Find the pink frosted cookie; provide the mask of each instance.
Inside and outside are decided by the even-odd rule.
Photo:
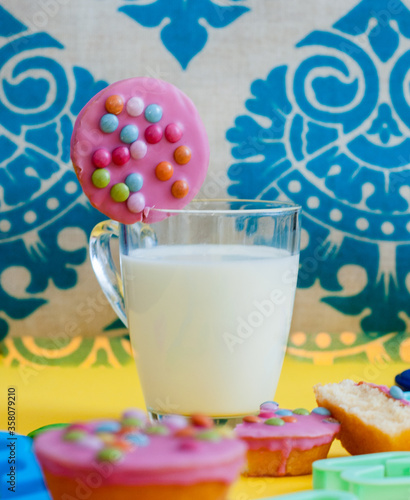
[[[48,488],[54,498],[81,498],[87,490],[93,500],[127,500],[131,498],[142,500],[225,500],[229,486],[238,476],[245,462],[245,445],[239,440],[223,436],[206,417],[193,417],[189,420],[180,416],[168,416],[159,424],[149,424],[139,410],[128,410],[120,420],[102,420],[72,425],[64,429],[51,430],[40,434],[34,441],[35,452],[43,470]]]
[[[310,474],[312,470],[312,463],[316,460],[326,458],[332,442],[340,429],[340,425],[326,408],[318,407],[310,412],[306,409],[300,408],[294,410],[280,409],[276,402],[266,402],[261,405],[261,409],[258,416],[253,415],[244,417],[243,422],[236,427],[235,431],[237,436],[247,444],[248,448],[247,458],[248,466],[246,473],[249,476],[277,476]]]
[[[167,216],[166,212],[149,211],[153,208],[176,210],[183,208],[198,192],[205,178],[209,160],[209,147],[205,128],[193,103],[185,94],[171,84],[156,79],[140,77],[124,80],[112,84],[93,97],[80,112],[75,123],[71,143],[71,157],[75,171],[85,193],[93,206],[112,219],[128,224],[143,220],[148,223],[160,220]]]

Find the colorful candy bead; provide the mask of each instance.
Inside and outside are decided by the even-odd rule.
[[[280,416],[289,416],[293,415],[293,412],[291,410],[285,409],[278,409],[275,413]]]
[[[191,152],[190,147],[182,145],[184,146],[179,146],[174,152],[174,158],[177,163],[181,165],[185,165],[186,164],[190,161],[192,153]]]
[[[149,104],[145,110],[145,116],[146,120],[152,123],[155,123],[161,120],[163,112],[161,107],[157,104]]]
[[[196,427],[208,428],[212,428],[214,426],[212,418],[209,417],[205,415],[199,414],[195,414],[191,416],[191,424],[195,426]]]
[[[299,415],[308,415],[311,413],[306,409],[302,408],[298,408],[294,410],[293,409],[293,413]]]
[[[139,133],[138,127],[132,124],[130,124],[125,126],[121,129],[120,136],[120,140],[125,143],[130,144],[134,142],[138,139]]]
[[[148,445],[150,441],[149,437],[144,434],[138,433],[139,434],[134,433],[124,434],[123,438],[133,444],[137,446],[142,447],[148,446]]]
[[[122,166],[126,164],[129,161],[130,157],[130,152],[127,146],[119,146],[114,149],[112,153],[112,162],[118,166]]]
[[[285,421],[280,418],[269,418],[271,419],[267,419],[264,423],[267,425],[277,426],[281,426],[285,425]]]
[[[98,424],[99,425],[95,428],[95,432],[100,433],[117,432],[121,427],[121,426],[118,422],[114,421],[105,421],[107,422],[102,422]]]
[[[129,115],[134,117],[139,116],[141,115],[144,109],[144,103],[142,99],[138,97],[132,97],[127,101],[126,110]]]
[[[105,133],[110,133],[114,132],[117,128],[119,123],[119,121],[116,115],[110,113],[102,116],[100,120],[100,129]]]
[[[80,442],[81,446],[92,449],[96,450],[100,450],[101,449],[105,446],[103,441],[98,438],[97,436],[93,435],[87,435],[83,438],[82,438]]]
[[[92,158],[92,162],[95,167],[99,168],[103,168],[109,165],[111,161],[111,156],[110,152],[106,149],[102,148],[100,148],[93,153]]]
[[[187,182],[183,180],[179,180],[175,182],[174,183],[171,188],[171,192],[174,197],[179,199],[183,198],[187,195],[189,191],[189,187]]]
[[[105,103],[105,107],[108,112],[113,114],[116,115],[120,114],[123,109],[124,105],[124,101],[122,97],[119,95],[111,95],[106,99]]]
[[[116,438],[115,435],[115,434],[107,432],[108,433],[98,433],[98,437],[102,442],[106,444],[110,444],[114,442]]]
[[[127,209],[133,213],[138,213],[142,211],[145,207],[145,200],[144,196],[140,193],[131,194],[127,201]]]
[[[169,428],[173,430],[176,430],[186,428],[188,425],[188,419],[181,415],[165,415],[163,419],[164,424]]]
[[[112,187],[110,191],[110,195],[113,200],[117,202],[122,202],[127,200],[130,194],[130,190],[129,189],[125,183],[117,183]]]
[[[81,430],[67,430],[63,435],[63,439],[64,441],[68,441],[77,442],[82,440],[87,434],[85,431]]]
[[[128,175],[125,181],[125,183],[131,192],[136,192],[138,191],[142,188],[143,184],[143,178],[141,174],[137,173],[133,173],[129,175]]]
[[[108,170],[104,169],[99,169],[94,171],[92,175],[92,181],[93,185],[97,188],[105,188],[110,182],[110,174]]]
[[[170,179],[172,177],[174,169],[171,163],[165,161],[161,161],[156,167],[155,170],[155,174],[158,180],[162,181],[166,181]]]
[[[392,398],[400,400],[401,399],[405,399],[404,397],[404,393],[400,387],[396,386],[392,386],[390,389],[389,393]]]
[[[281,418],[284,422],[289,423],[295,423],[297,422],[297,418],[293,416],[282,416]]]
[[[196,432],[195,428],[191,426],[187,426],[187,427],[177,430],[174,435],[178,437],[194,437],[196,433]]]
[[[143,410],[132,408],[125,410],[122,414],[122,419],[133,418],[137,419],[139,421],[143,421],[144,423],[147,419],[147,415]]]
[[[143,426],[145,422],[145,417],[141,415],[137,416],[129,415],[131,416],[124,416],[126,417],[121,420],[121,425],[124,427],[137,427],[139,428]]]
[[[133,159],[138,160],[144,158],[147,152],[147,145],[142,141],[138,140],[134,142],[133,142],[130,147],[130,152]]]
[[[260,423],[262,420],[258,416],[254,415],[250,415],[243,417],[243,422],[250,423]]]
[[[221,440],[221,436],[220,435],[216,429],[208,429],[197,433],[196,438],[200,440],[215,442],[217,442]]]
[[[181,139],[182,135],[182,132],[180,128],[177,124],[173,123],[170,123],[165,129],[165,137],[168,142],[173,143],[174,143]]]
[[[102,461],[113,462],[117,462],[123,458],[123,455],[122,451],[116,448],[110,447],[109,447],[102,449],[97,455],[97,460]]]
[[[169,430],[166,426],[162,425],[152,425],[152,426],[145,429],[145,433],[150,434],[161,435],[165,435],[169,434]]]
[[[279,406],[279,404],[273,401],[264,401],[260,406],[260,410],[271,411],[276,411],[276,410]]]
[[[157,124],[153,124],[148,127],[145,131],[145,137],[146,141],[150,144],[154,144],[158,143],[161,139],[163,135],[163,132],[161,126]]]
[[[261,411],[258,416],[261,418],[271,418],[276,416],[276,412],[272,411]]]
[[[331,412],[326,408],[322,407],[318,407],[314,409],[313,408],[312,413],[318,414],[324,416],[330,416],[331,414]]]

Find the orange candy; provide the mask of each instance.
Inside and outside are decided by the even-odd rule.
[[[295,423],[297,422],[297,418],[293,416],[282,416],[280,417],[284,422],[289,423]]]
[[[213,425],[213,420],[209,417],[205,415],[197,414],[191,416],[191,424],[197,427],[208,428],[212,428],[214,424]]]
[[[169,162],[163,161],[156,166],[155,170],[155,174],[157,178],[161,181],[166,181],[170,179],[172,177],[173,173],[173,167]]]
[[[179,180],[175,182],[174,183],[171,188],[171,192],[174,197],[179,199],[183,198],[187,195],[189,191],[189,187],[187,182],[183,180]]]
[[[258,423],[262,421],[258,416],[254,415],[248,415],[243,418],[243,421],[249,423]]]
[[[124,106],[124,102],[123,98],[119,95],[111,95],[106,99],[105,103],[105,107],[108,112],[116,115],[120,114]]]
[[[177,163],[181,165],[185,165],[186,164],[190,161],[192,152],[188,146],[179,146],[174,152],[174,158]]]
[[[174,435],[178,437],[194,437],[196,433],[194,428],[189,426],[190,427],[187,427],[177,430]]]

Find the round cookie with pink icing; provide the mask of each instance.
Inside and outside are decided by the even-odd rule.
[[[316,460],[326,458],[331,445],[340,430],[340,425],[326,408],[320,407],[316,408],[310,412],[302,407],[292,410],[279,408],[278,404],[269,400],[261,405],[259,415],[252,415],[244,417],[242,423],[236,426],[235,430],[236,436],[243,440],[248,446],[246,475],[255,477],[266,476],[294,476],[312,473],[312,463]]]
[[[194,499],[210,500],[225,499],[230,485],[238,476],[245,463],[245,444],[239,440],[229,437],[214,427],[212,420],[204,416],[194,416],[189,419],[181,416],[167,416],[159,423],[151,423],[147,421],[144,413],[139,410],[128,410],[117,420],[97,420],[43,432],[35,438],[34,449],[53,498],[83,498],[78,494],[91,489],[93,500],[127,500],[132,497],[141,500],[190,500]]]
[[[138,77],[113,83],[93,97],[79,113],[73,131],[71,143],[71,157],[74,168],[83,190],[93,206],[112,219],[128,224],[140,221],[151,223],[166,218],[168,211],[182,209],[198,192],[206,176],[209,160],[209,146],[205,127],[192,101],[181,91],[170,83],[151,78]],[[166,210],[161,212],[152,208]]]

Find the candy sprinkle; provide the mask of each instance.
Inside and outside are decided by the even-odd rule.
[[[250,415],[243,417],[243,422],[250,423],[260,423],[262,420],[258,416],[254,415]]]
[[[122,451],[116,448],[111,448],[107,447],[103,449],[97,454],[97,460],[101,461],[110,462],[116,462],[122,459],[123,455]]]
[[[331,413],[327,408],[321,407],[317,407],[312,410],[312,414],[313,413],[324,416],[330,416],[331,414]]]
[[[310,413],[307,409],[303,408],[298,408],[294,410],[293,409],[293,413],[299,415],[309,415]]]
[[[392,386],[389,392],[390,396],[394,398],[399,400],[401,399],[405,399],[404,394],[404,393],[400,387],[393,385],[395,386]]]
[[[277,426],[281,426],[285,425],[285,421],[280,418],[271,418],[267,420],[264,423],[267,425]]]

